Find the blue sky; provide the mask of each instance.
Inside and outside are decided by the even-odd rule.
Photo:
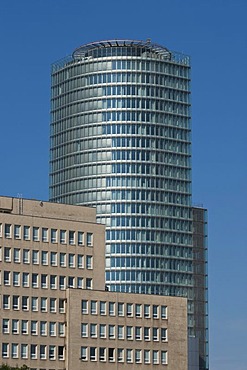
[[[246,346],[247,338],[247,252],[246,219],[247,201],[247,175],[246,156],[247,124],[246,120],[247,52],[247,0],[241,0],[141,0],[104,0],[0,0],[0,46],[1,50],[0,67],[1,72],[0,95],[1,142],[0,149],[1,162],[0,167],[1,175],[0,194],[14,196],[21,194],[26,198],[48,199],[50,79],[50,67],[51,63],[69,54],[81,44],[102,39],[122,38],[149,39],[176,51],[182,51],[192,57],[193,197],[194,203],[203,203],[209,210],[209,252],[210,370],[246,370],[247,356]]]

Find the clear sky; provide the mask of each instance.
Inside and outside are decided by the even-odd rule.
[[[103,0],[0,0],[0,122],[1,126],[0,167],[1,176],[0,195],[16,196],[21,193],[24,198],[48,199],[50,80],[50,67],[51,63],[69,54],[81,44],[102,39],[131,38],[144,40],[148,38],[175,51],[181,51],[191,56],[192,60],[193,193],[193,201],[209,208],[209,290],[210,334],[210,370],[247,370],[247,234],[245,230],[247,226],[247,160],[247,123],[246,119],[247,101],[247,1],[243,0]]]

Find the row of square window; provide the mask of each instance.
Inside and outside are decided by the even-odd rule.
[[[64,346],[46,345],[39,345],[35,344],[27,345],[29,344],[7,343],[2,343],[2,358],[10,358],[33,359],[48,360],[46,359],[53,360],[57,360],[55,359],[64,360],[65,358],[65,350]]]
[[[30,264],[48,266],[50,260],[50,266],[55,267],[59,265],[60,267],[81,268],[93,269],[93,256],[89,255],[85,256],[81,254],[68,253],[59,252],[61,253],[44,251],[25,249],[16,248],[4,247],[4,253],[3,257],[5,262],[12,262],[12,253],[13,255],[13,262],[16,263]],[[2,261],[2,247],[0,247],[0,261]]]
[[[119,316],[123,316],[140,318],[144,317],[145,318],[163,319],[167,319],[167,306],[162,305],[160,306],[158,305],[126,303],[118,302],[119,303],[113,302],[98,301],[92,300],[90,301],[86,300],[82,300],[81,306],[82,308],[82,314],[87,314],[89,313],[96,316],[99,312],[100,315]]]
[[[42,297],[38,298],[39,297],[20,296],[16,295],[11,296],[9,295],[3,295],[3,301],[2,305],[3,309],[8,309],[19,310],[36,312],[40,310],[42,312],[46,312],[55,313],[59,312],[61,313],[65,313],[66,307],[66,300],[62,299]],[[12,300],[12,305],[10,304]]]
[[[66,324],[63,322],[57,322],[49,321],[51,322],[34,320],[30,321],[26,320],[10,319],[2,319],[2,333],[7,334],[20,335],[18,334],[26,335],[30,334],[34,336],[40,335],[41,336],[50,336],[54,337],[59,336],[65,337],[65,330]]]
[[[4,224],[4,236],[7,239],[16,239],[31,240],[31,236],[33,241],[40,241],[45,242],[58,243],[58,241],[62,244],[77,245],[81,246],[85,245],[85,241],[87,246],[93,246],[93,233],[89,232],[85,233],[81,231],[65,230],[59,230],[52,228],[52,229],[36,227],[25,226],[8,224]],[[0,237],[3,237],[3,224],[0,223]],[[86,233],[86,240],[84,240],[84,236]]]
[[[81,360],[86,361],[91,360],[89,361],[114,362],[121,362],[141,364],[141,363],[158,365],[159,364],[166,365],[168,360],[167,351],[150,350],[132,349],[113,348],[109,348],[99,347],[101,348],[93,347],[86,347],[82,346],[81,349]]]
[[[125,340],[123,339],[130,340],[135,340],[142,341],[143,339],[146,341],[163,341],[163,342],[167,341],[167,328],[153,327],[127,326],[119,325],[116,326],[114,325],[99,324],[99,325],[92,323],[91,324],[85,323],[81,323],[81,335],[84,339],[85,337],[98,338],[103,338]]]
[[[26,287],[29,288],[30,286],[35,289],[37,288],[48,289],[56,290],[57,289],[63,290],[67,288],[92,289],[93,285],[93,281],[91,278],[87,278],[70,276],[62,276],[42,274],[40,275],[36,273],[29,273],[25,272],[21,273],[19,272],[3,271],[3,284],[6,286],[11,286],[11,277],[12,279],[12,286],[21,286],[20,280],[22,277],[22,287]],[[0,285],[1,283],[1,270],[0,272]]]

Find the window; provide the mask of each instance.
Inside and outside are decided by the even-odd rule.
[[[78,231],[78,245],[80,246],[84,245],[84,233],[80,231]]]
[[[127,340],[133,340],[133,327],[132,326],[128,326],[126,327],[127,335]]]
[[[144,307],[144,317],[146,318],[150,318],[150,305],[145,304]]]
[[[58,346],[58,359],[60,360],[64,360],[64,354],[65,350],[64,352],[64,346]]]
[[[42,242],[48,242],[48,228],[42,228]]]
[[[31,300],[31,307],[32,311],[38,311],[38,297],[32,297]]]
[[[84,269],[84,256],[79,254],[78,256],[77,254],[77,264],[78,268],[82,269],[83,267]]]
[[[118,316],[124,316],[124,303],[118,303]]]
[[[128,317],[132,317],[133,315],[133,304],[129,303],[127,303],[127,315]]]
[[[109,328],[109,339],[114,339],[115,337],[115,326],[113,325],[109,325],[108,330]]]
[[[43,336],[47,336],[47,322],[45,321],[40,321],[40,335]]]
[[[16,239],[20,239],[21,237],[21,226],[19,225],[14,225],[14,238]]]
[[[131,349],[127,349],[126,352],[126,362],[128,363],[132,363],[133,361],[133,350]]]
[[[35,273],[35,275],[33,272],[32,277],[32,288],[38,288],[38,274]]]
[[[46,345],[40,345],[40,358],[41,360],[46,359]]]
[[[9,344],[7,343],[2,343],[2,358],[8,358],[9,356]]]
[[[22,277],[22,286],[25,287],[29,287],[29,273],[23,272]]]
[[[158,329],[159,328],[155,327],[153,329],[153,341],[158,341],[159,340],[158,333]]]
[[[83,278],[81,277],[77,277],[77,288],[82,289],[83,287]]]
[[[45,289],[43,288],[48,288],[48,276],[45,274],[41,274],[41,288]]]
[[[58,323],[59,329],[59,336],[63,336],[61,337],[65,336],[65,323]]]
[[[0,237],[2,237],[2,223],[0,223]]]
[[[75,287],[75,277],[71,276],[69,276],[68,279],[68,287],[73,288]]]
[[[56,298],[50,298],[50,312],[52,313],[56,313]]]
[[[66,244],[66,230],[60,230],[60,243],[62,244]]]
[[[27,249],[23,249],[23,263],[25,264],[29,264],[30,262],[30,251]]]
[[[13,272],[13,286],[20,286],[20,272]]]
[[[3,319],[2,322],[2,330],[4,334],[9,334],[9,319]]]
[[[82,313],[84,314],[88,314],[88,301],[86,300],[82,300]]]
[[[12,322],[12,334],[19,334],[19,320],[15,319],[13,319]]]
[[[31,344],[30,349],[30,353],[31,359],[37,359],[37,345],[33,344]]]
[[[31,324],[31,335],[37,335],[38,333],[38,329],[37,331],[38,326],[38,322],[37,321],[33,321],[32,319]]]
[[[137,340],[141,340],[141,327],[137,326],[139,327],[135,327],[135,339]]]
[[[90,347],[90,360],[92,361],[96,361],[96,347]]]
[[[124,339],[124,326],[122,325],[118,325],[118,339]]]
[[[109,302],[109,315],[111,316],[115,316],[115,302]]]
[[[18,248],[14,248],[14,262],[16,263],[20,263],[20,249]]]
[[[6,309],[10,309],[10,296],[8,295],[3,295],[3,308]]]
[[[167,317],[167,306],[161,306],[161,317],[162,319],[166,319]]]
[[[66,267],[66,253],[60,253],[60,267]]]
[[[97,301],[93,301],[95,300],[91,301],[91,314],[95,314],[93,315],[97,314]]]
[[[11,248],[7,247],[4,247],[4,261],[7,262],[11,262]]]
[[[33,227],[33,241],[39,241],[39,227]]]
[[[141,363],[141,350],[140,349],[136,349],[135,352],[135,363]]]
[[[100,324],[100,338],[106,338],[106,325],[104,324]]]
[[[69,266],[70,268],[74,268],[75,266],[75,254],[69,254]]]
[[[106,315],[106,302],[102,301],[100,301],[100,315]]]
[[[141,304],[136,304],[135,307],[135,315],[137,318],[141,317]]]
[[[41,297],[41,312],[47,312],[47,298],[45,297]]]
[[[167,329],[165,328],[161,328],[161,340],[163,341],[167,341]]]
[[[162,365],[166,365],[168,363],[167,360],[167,351],[161,351],[161,361]]]
[[[102,361],[106,361],[106,348],[102,347],[100,347],[99,350],[99,360]]]
[[[24,226],[23,236],[24,240],[30,240],[30,226]]]
[[[54,322],[50,322],[49,325],[49,335],[52,336],[56,336],[56,323]]]
[[[57,243],[57,230],[55,229],[51,229],[51,243]]]
[[[91,256],[86,256],[86,268],[88,269],[92,269],[93,267],[93,257]]]
[[[9,286],[10,284],[10,271],[4,271],[4,285],[5,285]]]
[[[95,324],[90,324],[90,335],[92,338],[96,338],[97,336],[97,325]]]
[[[122,348],[118,348],[117,353],[117,361],[119,362],[123,362],[124,360],[124,350]]]
[[[13,295],[12,302],[12,309],[15,310],[19,310],[19,296],[15,295]]]
[[[153,317],[154,319],[158,319],[158,305],[153,305]]]
[[[150,350],[144,350],[144,362],[145,364],[149,364],[150,362]]]
[[[92,289],[92,279],[90,278],[86,278],[86,289]]]
[[[70,245],[74,245],[75,243],[75,231],[71,231],[70,229],[69,234],[69,243]]]
[[[33,250],[32,253],[32,264],[39,264],[39,251],[37,250]]]
[[[87,233],[87,246],[93,246],[93,234],[91,233]]]
[[[87,347],[81,347],[81,360],[86,361],[87,361]]]
[[[5,238],[11,238],[11,224],[5,224]]]
[[[55,275],[50,275],[50,289],[56,289],[57,287],[56,283],[57,279],[57,276]]]
[[[146,341],[150,341],[150,328],[148,327],[144,327],[144,340]]]
[[[59,312],[61,313],[65,313],[66,301],[65,299],[59,299]]]
[[[159,360],[158,351],[157,350],[153,350],[153,364],[159,364]]]
[[[14,358],[18,358],[18,344],[14,343],[12,343],[11,350],[11,357]]]
[[[57,253],[55,252],[51,252],[50,257],[50,262],[51,266],[57,266]]]
[[[115,360],[115,349],[113,348],[109,348],[108,351],[108,361],[110,362],[114,362]]]
[[[29,297],[27,296],[22,296],[22,309],[23,311],[27,311],[29,308]]]
[[[65,276],[59,276],[59,289],[62,290],[66,288],[66,280]]]
[[[41,254],[41,261],[42,265],[48,265],[48,252],[46,251],[42,251]]]
[[[27,335],[28,333],[28,320],[22,320],[21,323],[21,331],[23,335]]]
[[[88,324],[82,323],[81,326],[81,336],[84,337],[88,337]]]

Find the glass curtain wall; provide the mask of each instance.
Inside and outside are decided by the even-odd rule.
[[[63,203],[89,205],[97,208],[97,221],[106,225],[106,282],[110,290],[140,293],[182,296],[189,298],[189,322],[190,334],[194,333],[193,273],[191,194],[191,139],[190,116],[190,57],[178,53],[174,53],[163,47],[152,43],[132,40],[115,40],[84,45],[76,50],[71,57],[53,64],[52,69],[50,179],[50,200]]]

